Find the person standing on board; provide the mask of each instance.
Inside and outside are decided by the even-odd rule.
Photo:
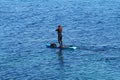
[[[61,48],[62,46],[62,26],[60,24],[56,30],[58,35],[58,42],[60,46]]]

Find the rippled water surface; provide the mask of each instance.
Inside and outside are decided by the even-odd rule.
[[[120,78],[120,0],[0,0],[0,80],[119,80]],[[57,34],[55,30],[59,24],[63,26],[63,44],[70,45],[74,45],[78,47],[76,50],[63,50],[46,48],[46,44],[54,42],[57,43]]]

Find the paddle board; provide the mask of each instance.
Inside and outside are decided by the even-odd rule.
[[[61,47],[57,47],[59,46],[54,47],[49,44],[46,45],[47,48],[60,49],[73,49],[73,50],[77,49],[77,47],[72,45],[64,45]]]

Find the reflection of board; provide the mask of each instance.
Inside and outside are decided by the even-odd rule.
[[[50,46],[50,44],[47,44],[46,47],[49,48],[53,48],[58,49],[56,48],[61,49],[73,49],[73,50],[77,49],[77,47],[72,45],[65,45],[61,47],[63,48],[57,47],[59,46],[55,47]]]

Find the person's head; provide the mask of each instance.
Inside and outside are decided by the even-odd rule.
[[[51,43],[51,47],[56,47],[58,46],[54,43]]]
[[[61,27],[61,25],[58,25],[58,27]]]

